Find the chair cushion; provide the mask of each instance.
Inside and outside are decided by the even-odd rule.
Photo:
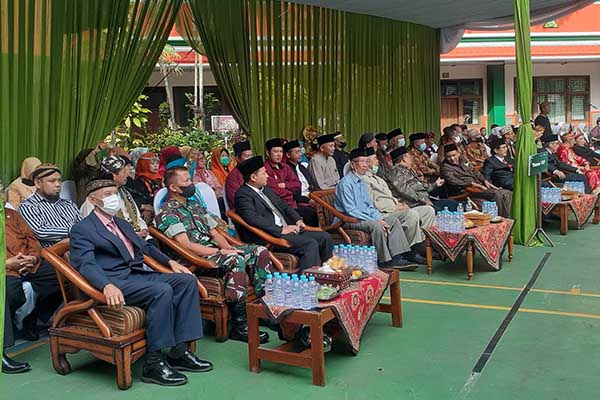
[[[201,275],[197,275],[199,280],[206,289],[210,297],[223,297],[224,293],[224,281],[220,278]]]
[[[97,306],[96,308],[104,320],[109,326],[113,335],[116,336],[126,335],[145,327],[145,311],[141,308],[133,306],[126,306],[119,308],[111,308],[107,306]],[[85,312],[81,312],[68,318],[66,322],[66,326],[73,326],[97,332],[100,332],[92,318]]]
[[[357,230],[347,229],[343,229],[350,238],[352,244],[362,246],[366,246],[371,245],[371,238],[369,234],[365,232]],[[344,244],[345,242],[343,238],[340,234],[335,232],[331,232],[332,239],[335,244]]]

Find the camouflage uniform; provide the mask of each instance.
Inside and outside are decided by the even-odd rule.
[[[390,169],[378,172],[378,175],[385,179],[392,192],[392,196],[408,205],[409,207],[413,207],[426,204],[429,199],[429,192],[434,189],[434,184],[425,185],[422,181],[417,178],[413,171],[401,165],[397,165]]]
[[[254,245],[236,246],[236,250],[242,250],[243,254],[235,254],[223,255],[220,251],[213,255],[205,258],[215,262],[218,267],[217,275],[225,280],[225,297],[227,302],[237,302],[244,301],[247,295],[247,288],[250,280],[253,285],[257,296],[263,295],[264,285],[267,274],[274,273],[275,269],[270,260],[268,251],[265,247]],[[190,202],[183,204],[173,198],[163,205],[160,213],[156,218],[156,226],[171,239],[181,233],[185,232],[191,242],[217,249],[217,244],[213,239],[210,233],[218,224],[198,202]]]
[[[427,154],[418,150],[412,146],[409,151],[413,158],[413,171],[418,179],[427,184],[432,181],[438,178],[440,173],[439,170],[439,166],[432,162]]]

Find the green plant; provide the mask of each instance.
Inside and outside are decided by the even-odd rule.
[[[151,112],[151,110],[143,106],[142,102],[148,99],[148,96],[141,94],[133,104],[129,112],[121,122],[115,129],[115,146],[128,150],[132,148],[141,146],[144,140],[144,135],[146,131],[146,127],[148,122],[148,116]],[[111,143],[113,134],[109,134],[104,140]]]

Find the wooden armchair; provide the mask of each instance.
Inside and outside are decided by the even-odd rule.
[[[467,187],[465,191],[463,193],[456,195],[447,197],[451,200],[460,201],[464,201],[475,193],[479,193],[483,190],[472,187]]]
[[[371,245],[371,239],[369,234],[360,230],[344,229],[343,226],[346,223],[355,223],[360,222],[355,218],[351,217],[338,211],[334,206],[334,199],[335,189],[329,189],[327,190],[315,191],[310,193],[309,197],[317,203],[316,207],[319,220],[319,224],[322,230],[330,233],[333,239],[336,244],[344,243],[348,244],[352,243],[358,245]],[[334,222],[336,216],[338,220]]]
[[[69,248],[69,242],[65,241],[42,250],[42,256],[55,268],[64,304],[56,313],[52,326],[49,330],[52,364],[57,373],[65,375],[71,372],[71,367],[66,358],[66,353],[75,353],[81,350],[89,351],[97,358],[115,365],[117,369],[117,384],[120,389],[125,390],[132,386],[131,365],[146,353],[145,324],[145,313],[143,309],[135,306],[124,306],[120,308],[107,307],[105,295],[93,286],[76,270],[68,262],[65,256]],[[144,263],[156,271],[164,273],[173,273],[171,269],[166,268],[152,258],[145,256]],[[199,281],[198,288],[202,298],[209,297],[206,290]],[[191,350],[195,351],[195,344],[191,344]]]
[[[149,232],[159,243],[163,250],[167,249],[176,254],[184,260],[191,271],[195,273],[200,281],[207,291],[208,295],[200,300],[202,318],[215,322],[215,337],[218,342],[222,342],[228,340],[228,321],[230,317],[228,308],[225,299],[225,282],[220,278],[215,276],[211,276],[211,270],[217,268],[216,264],[203,257],[197,255],[187,249],[174,240],[169,238],[162,232],[154,227],[149,227]],[[230,244],[236,246],[246,244],[233,237],[223,230],[217,228]],[[282,271],[287,270],[279,259],[270,252],[270,257],[273,264],[278,270]],[[249,287],[247,301],[250,302],[256,299],[253,287]],[[197,274],[201,269],[204,274]]]

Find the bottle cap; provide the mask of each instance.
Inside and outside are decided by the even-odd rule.
[[[267,279],[272,279],[273,277],[273,275],[269,274],[268,274],[266,278]]]

